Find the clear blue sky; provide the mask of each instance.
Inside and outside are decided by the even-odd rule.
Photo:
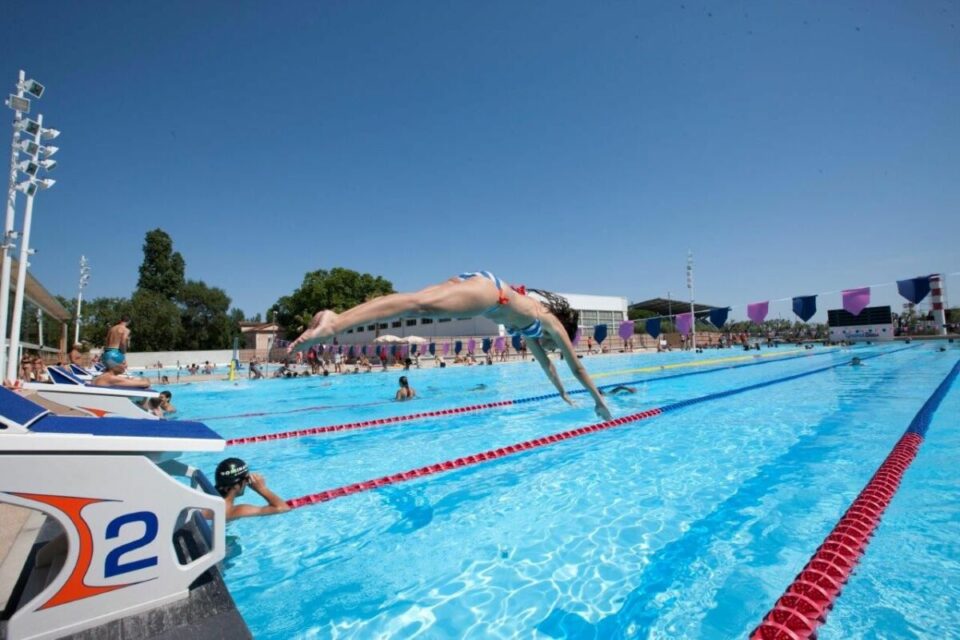
[[[52,292],[74,296],[81,252],[93,263],[88,296],[129,295],[135,286],[144,232],[164,228],[187,260],[187,276],[223,288],[249,316],[299,285],[305,271],[339,265],[386,276],[401,290],[418,288],[464,270],[490,269],[510,281],[561,291],[622,295],[634,300],[685,293],[686,251],[695,252],[697,300],[710,304],[731,305],[881,283],[932,272],[960,271],[960,5],[952,2],[435,2],[351,2],[7,2],[0,27],[0,86],[6,94],[21,68],[47,85],[48,94],[34,105],[62,134],[55,189],[41,193],[36,202],[33,271]],[[900,303],[890,287],[875,292],[874,302]],[[820,308],[840,306],[835,295],[820,298]],[[786,303],[771,306],[771,317],[789,314]],[[960,297],[960,276],[947,283]]]

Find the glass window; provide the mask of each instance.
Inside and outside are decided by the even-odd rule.
[[[406,326],[416,326],[418,320],[414,319],[407,319],[406,322]]]
[[[371,324],[367,326],[367,330],[369,331],[373,331],[376,330],[376,326],[375,324]]]
[[[354,330],[352,329],[350,329],[346,332],[349,334],[354,332]],[[359,327],[358,330],[358,332],[363,331],[362,327]]]
[[[437,320],[440,323],[449,322],[453,319],[449,318],[441,318]]]
[[[391,322],[391,327],[394,328],[399,328],[402,326],[402,322],[400,320],[396,320]]]
[[[421,325],[431,324],[435,321],[431,318],[425,318],[421,319]]]
[[[385,323],[380,323],[379,328],[382,329],[387,329],[388,327],[388,323],[384,322]]]

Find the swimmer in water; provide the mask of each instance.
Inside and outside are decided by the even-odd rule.
[[[858,357],[853,357],[850,363],[850,366],[863,366],[862,363],[861,359]]]
[[[399,379],[399,384],[400,386],[395,395],[395,400],[400,401],[405,401],[410,400],[416,397],[416,391],[410,386],[406,376],[401,376]]]
[[[308,328],[290,346],[290,351],[303,351],[314,345],[331,341],[335,336],[357,326],[401,316],[408,318],[468,318],[483,316],[507,327],[511,335],[523,336],[529,349],[564,401],[573,405],[547,353],[551,350],[559,350],[574,376],[590,393],[595,402],[595,412],[607,421],[612,417],[601,395],[584,367],[576,357],[571,340],[578,328],[578,315],[564,298],[550,292],[532,289],[543,301],[528,295],[525,286],[512,287],[489,272],[470,272],[414,293],[391,294],[371,300],[338,314],[330,310],[318,311]]]
[[[632,394],[636,393],[636,388],[623,385],[617,385],[608,391],[600,390],[601,393],[605,395],[611,395]]]

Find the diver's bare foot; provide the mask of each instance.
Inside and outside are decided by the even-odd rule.
[[[337,314],[329,310],[324,310],[315,314],[309,326],[288,348],[288,352],[303,351],[314,345],[327,342],[335,333],[334,324]]]

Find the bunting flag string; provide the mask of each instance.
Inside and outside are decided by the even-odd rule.
[[[811,295],[809,296],[802,296],[794,297],[792,303],[793,312],[805,322],[807,322],[816,312],[816,295]]]
[[[607,324],[597,324],[594,328],[594,338],[599,346],[606,338],[607,336]]]
[[[790,301],[794,306],[793,310],[801,319],[807,312],[806,304],[812,305],[814,311],[803,321],[808,321],[816,312],[816,298],[821,296],[841,294],[843,308],[854,315],[858,315],[870,302],[872,290],[896,285],[899,293],[902,297],[915,304],[923,300],[931,291],[930,278],[937,275],[944,279],[950,276],[960,276],[960,271],[953,271],[870,285],[866,287],[822,292],[814,295],[771,299],[764,302],[730,306],[696,311],[698,318],[708,314],[710,322],[719,328],[726,322],[729,312],[733,309],[746,308],[749,319],[760,324],[763,320],[757,321],[751,313],[751,308],[755,316],[765,319],[769,309],[769,303]],[[675,321],[683,314],[679,313],[666,314],[645,318],[647,334],[655,338],[661,333],[659,322],[663,319],[671,319]],[[803,303],[803,315],[797,311],[799,299],[811,300]]]
[[[870,287],[859,288],[846,290],[842,292],[843,309],[855,316],[859,315],[868,305],[870,300]]]
[[[752,303],[747,306],[747,314],[750,320],[757,324],[761,324],[767,316],[769,307],[769,301],[763,301],[765,302]]]
[[[693,315],[690,311],[676,316],[676,326],[678,331],[683,335],[688,335],[691,330],[693,322]]]

